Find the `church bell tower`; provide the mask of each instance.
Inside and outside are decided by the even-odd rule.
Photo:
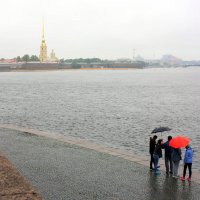
[[[44,30],[44,19],[43,17],[42,26],[42,39],[40,47],[40,54],[39,59],[40,57],[40,62],[47,62],[47,46],[45,41]]]

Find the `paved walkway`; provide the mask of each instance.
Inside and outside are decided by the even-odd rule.
[[[200,184],[193,182],[182,182],[162,173],[156,177],[146,166],[105,153],[99,152],[56,140],[12,130],[4,129],[0,129],[0,149],[15,165],[21,173],[25,175],[30,182],[35,186],[45,199],[50,200],[97,200],[131,200],[136,199],[149,200],[154,199],[165,200],[198,200],[200,192]]]

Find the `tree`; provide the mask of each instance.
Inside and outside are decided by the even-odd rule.
[[[32,55],[30,58],[30,61],[39,61],[39,59],[36,55]]]
[[[20,56],[17,56],[16,60],[18,61],[16,62],[21,62],[22,60]]]
[[[80,69],[81,67],[81,65],[77,63],[74,61],[73,60],[71,67],[72,65],[72,68],[76,69]]]
[[[59,62],[60,64],[64,64],[65,60],[63,58],[59,60]]]
[[[27,63],[29,60],[30,62],[30,56],[27,54],[25,54],[22,58],[23,61]]]

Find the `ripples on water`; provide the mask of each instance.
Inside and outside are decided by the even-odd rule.
[[[195,150],[194,168],[200,169],[200,150],[199,146],[200,138],[199,116],[200,110],[200,68],[178,68],[176,69],[150,69],[144,70],[80,71],[82,70],[72,71],[40,72],[20,72],[0,73],[0,123],[13,124],[20,126],[37,129],[45,131],[51,131],[86,139],[102,144],[116,148],[128,150],[139,155],[148,155],[148,144],[151,131],[156,127],[161,126],[170,126],[173,130],[170,134],[173,136],[180,134],[188,135],[192,140],[192,145]],[[163,134],[165,140],[167,135]]]

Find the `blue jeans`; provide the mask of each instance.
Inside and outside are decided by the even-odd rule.
[[[155,173],[157,173],[158,169],[159,156],[154,154],[153,155],[154,161],[154,165]]]

